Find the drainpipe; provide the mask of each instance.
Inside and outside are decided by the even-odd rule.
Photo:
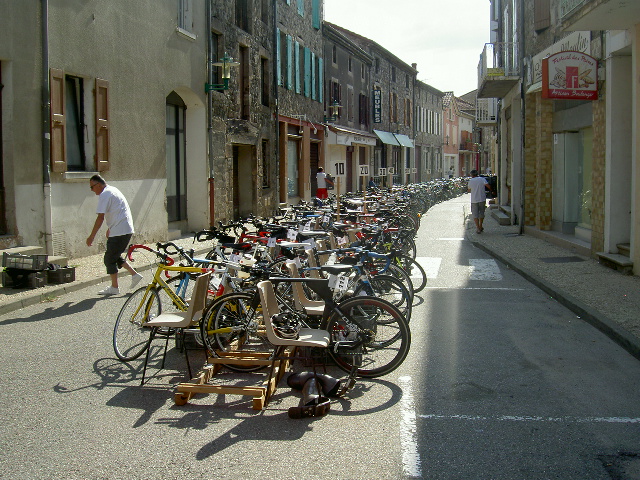
[[[207,91],[207,120],[208,142],[208,161],[209,173],[208,177],[209,197],[210,225],[214,225],[215,213],[215,202],[214,161],[213,137],[213,115],[212,111],[213,105],[213,91]],[[207,84],[213,84],[212,60],[213,56],[213,40],[211,32],[212,0],[207,0],[206,7],[206,14],[207,18],[206,22],[207,34]]]
[[[42,98],[42,155],[44,207],[44,223],[45,251],[47,255],[53,255],[52,236],[51,182],[50,175],[50,159],[51,155],[50,134],[50,96],[49,73],[49,43],[48,20],[48,0],[41,0],[41,4],[42,66],[42,86],[41,90]]]
[[[521,112],[521,167],[520,178],[521,182],[520,189],[519,235],[524,235],[525,209],[525,132],[525,102],[524,76],[525,36],[524,5],[524,0],[520,0],[520,16],[519,14],[520,23],[519,48],[521,49],[518,55],[521,72],[520,88]]]
[[[277,40],[277,33],[278,11],[277,0],[272,0],[273,20],[273,50],[275,54],[271,63],[273,73],[272,90],[274,101],[274,113],[275,143],[275,154],[274,171],[278,172],[276,177],[275,188],[276,186],[275,200],[278,205],[280,202],[280,155],[280,137],[279,114],[279,94],[277,72],[276,63],[279,52],[276,52]],[[274,149],[272,146],[271,150],[273,153]]]

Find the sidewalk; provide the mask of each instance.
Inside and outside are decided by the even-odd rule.
[[[596,327],[640,360],[640,277],[623,274],[600,264],[595,260],[531,235],[519,235],[519,226],[502,226],[492,217],[489,208],[484,224],[484,232],[477,235],[475,226],[470,214],[470,207],[465,205],[465,214],[466,236],[472,243],[509,267],[575,313],[578,317]]]
[[[0,315],[6,314],[24,307],[42,302],[51,302],[60,296],[90,286],[103,284],[107,287],[110,283],[110,277],[106,273],[103,261],[104,252],[96,255],[69,260],[69,266],[75,266],[75,281],[63,284],[52,284],[36,289],[17,289],[0,287]],[[210,242],[199,242],[193,243],[193,235],[188,235],[172,242],[186,249],[195,249],[195,255],[204,254],[210,250]],[[141,255],[133,258],[139,260],[133,264],[134,268],[141,273],[150,272],[150,262],[144,262],[145,258],[150,260],[153,255]],[[128,273],[122,270],[120,274],[120,285],[121,295],[127,294],[129,282]],[[95,287],[95,295],[103,287]],[[147,244],[154,249],[156,244]]]

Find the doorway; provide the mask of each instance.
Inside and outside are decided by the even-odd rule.
[[[257,174],[257,164],[254,147],[250,145],[233,145],[233,214],[235,219],[244,218],[255,213],[255,183],[254,179]]]

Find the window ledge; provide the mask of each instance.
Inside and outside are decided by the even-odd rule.
[[[64,178],[65,182],[83,182],[88,180],[94,175],[98,174],[100,172],[80,171],[68,171],[64,173]]]
[[[176,27],[176,32],[178,35],[183,37],[192,41],[195,41],[197,38],[196,34],[190,32],[180,27]]]

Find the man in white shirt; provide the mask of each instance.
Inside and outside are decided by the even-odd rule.
[[[468,190],[471,194],[471,211],[478,234],[482,233],[483,229],[483,223],[485,215],[486,203],[486,190],[492,190],[486,179],[478,176],[478,171],[474,169],[470,172],[472,177],[468,182]]]
[[[99,198],[96,211],[97,215],[92,231],[86,241],[87,246],[91,246],[96,235],[102,225],[106,220],[107,228],[107,246],[104,258],[106,269],[111,278],[111,286],[99,291],[99,295],[115,295],[120,293],[118,285],[118,269],[124,267],[132,276],[130,288],[134,288],[143,277],[134,270],[122,257],[134,232],[133,222],[129,206],[125,197],[117,188],[107,185],[105,180],[99,175],[95,175],[90,178],[90,188]]]
[[[328,197],[327,184],[333,185],[333,182],[330,180],[322,167],[319,167],[316,177],[317,181],[317,186],[316,197],[319,199],[327,199]]]

